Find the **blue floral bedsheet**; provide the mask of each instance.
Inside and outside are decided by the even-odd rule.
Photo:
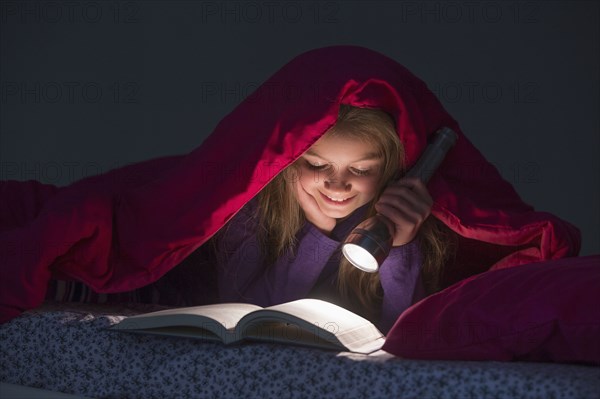
[[[132,305],[108,305],[47,304],[0,327],[0,357],[2,361],[0,381],[97,398],[226,398],[250,397],[265,398],[461,398],[598,398],[600,390],[600,368],[575,365],[529,363],[418,361],[398,358],[381,351],[367,356],[283,345],[254,343],[226,347],[220,344],[203,342],[191,339],[111,332],[105,329],[128,315],[160,309],[156,306]]]

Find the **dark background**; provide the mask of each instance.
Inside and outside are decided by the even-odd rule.
[[[1,34],[0,45],[0,179],[34,179],[61,186],[126,164],[165,155],[187,153],[199,145],[221,119],[261,83],[293,57],[309,49],[336,44],[353,44],[368,47],[394,58],[424,80],[459,123],[470,139],[515,187],[525,201],[539,210],[551,212],[581,228],[583,239],[582,255],[600,253],[599,76],[599,4],[594,1],[280,1],[197,1],[2,1],[0,9]]]

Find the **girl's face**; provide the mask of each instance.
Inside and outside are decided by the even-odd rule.
[[[375,145],[350,138],[336,137],[325,135],[303,154],[300,160],[300,182],[303,187],[316,201],[320,209],[325,215],[338,219],[350,215],[353,211],[371,201],[376,195],[379,181],[383,166],[383,159],[378,157]]]

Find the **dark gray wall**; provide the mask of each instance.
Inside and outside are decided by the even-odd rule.
[[[0,147],[0,179],[35,180],[61,185],[126,164],[163,155],[185,153],[199,145],[222,117],[232,110],[246,95],[295,55],[313,48],[335,44],[354,44],[369,47],[396,59],[428,83],[476,146],[493,162],[527,202],[576,224],[583,232],[582,254],[600,253],[599,170],[599,5],[592,1],[508,1],[460,2],[374,1],[270,2],[162,1],[86,2],[3,1],[1,5],[0,78],[1,82]]]

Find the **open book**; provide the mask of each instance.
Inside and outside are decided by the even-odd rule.
[[[317,299],[301,299],[294,301],[265,308],[249,304],[239,303],[230,303],[171,309],[128,317],[110,328],[114,330],[174,336],[189,337],[232,344],[248,340],[292,344],[368,354],[381,348],[385,337],[371,322],[339,306]]]

